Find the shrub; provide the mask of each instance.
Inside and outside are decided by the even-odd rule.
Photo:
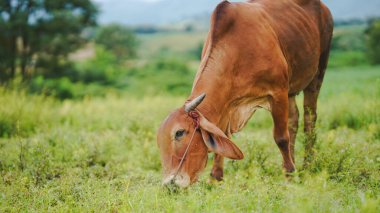
[[[188,66],[184,63],[180,61],[171,59],[163,59],[145,65],[145,66],[139,68],[135,68],[128,71],[128,76],[127,76],[129,83],[127,88],[129,92],[136,94],[142,94],[149,95],[164,94],[168,93],[172,94],[177,95],[189,94],[190,92],[194,76],[195,73],[191,72]]]
[[[87,96],[100,96],[105,94],[109,89],[103,86],[96,83],[84,84],[80,82],[74,82],[66,77],[56,78],[50,79],[46,79],[42,76],[38,76],[31,81],[29,88],[31,93],[36,93],[45,95],[55,97],[59,99],[74,99],[83,98]]]
[[[73,81],[87,83],[91,83],[95,82],[97,83],[110,85],[116,82],[120,75],[125,74],[125,72],[122,67],[119,63],[115,55],[104,48],[100,46],[95,46],[95,57],[84,62],[79,64],[73,72],[69,73],[69,76]]]
[[[361,66],[368,65],[369,63],[367,57],[365,53],[360,51],[332,51],[330,54],[329,64],[328,64],[330,68],[343,67],[348,67]]]
[[[338,28],[334,34],[332,41],[331,47],[333,51],[365,51],[366,49],[366,43],[364,31],[362,28],[358,28],[353,27],[349,28]]]
[[[132,31],[122,25],[112,24],[110,25],[100,27],[95,39],[95,43],[102,45],[107,50],[112,52],[116,56],[118,60],[126,59],[135,57],[137,54],[137,49],[138,43],[137,39]]]
[[[371,63],[376,64],[380,64],[380,20],[373,20],[366,32],[367,32],[368,36],[368,40],[367,44],[368,50],[368,56],[371,61]]]

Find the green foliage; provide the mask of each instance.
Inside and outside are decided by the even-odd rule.
[[[365,31],[365,25],[360,25],[342,26],[335,29],[332,41],[331,48],[329,63],[329,67],[335,68],[336,67],[348,67],[365,66],[369,64],[368,55],[367,57],[366,51],[367,51]]]
[[[362,51],[331,51],[330,54],[329,62],[328,66],[332,68],[343,67],[347,67],[368,66],[369,62],[366,53]]]
[[[343,27],[335,29],[335,30],[332,41],[331,47],[332,51],[365,51],[366,49],[366,40],[364,31],[364,27],[356,26],[352,26],[350,27]]]
[[[95,42],[98,44],[103,45],[105,49],[112,52],[116,56],[118,60],[132,58],[136,57],[138,43],[137,39],[132,31],[126,27],[121,25],[113,24],[112,25],[108,25],[100,27],[95,38]]]
[[[70,79],[66,77],[51,79],[46,79],[42,76],[39,76],[35,78],[34,77],[30,84],[30,91],[34,93],[38,93],[43,94],[49,96],[53,96],[61,99],[72,98],[76,97],[76,91],[81,91],[82,88],[78,88]]]
[[[180,95],[189,94],[191,88],[195,73],[191,71],[189,67],[183,62],[173,59],[161,59],[145,65],[141,67],[132,69],[128,73],[127,79],[128,81],[128,85],[127,90],[133,94],[146,95],[169,94]]]
[[[28,87],[29,92],[34,93],[55,97],[59,99],[80,99],[93,96],[103,96],[109,92],[116,92],[116,90],[112,88],[104,86],[100,84],[95,83],[91,83],[85,84],[81,82],[75,82],[66,77],[54,78],[45,78],[42,76],[38,76],[33,78],[29,84]]]
[[[34,77],[29,83],[29,91],[33,93],[38,93],[56,97],[60,99],[76,99],[91,96],[101,96],[108,92],[113,91],[117,92],[117,88],[123,88],[127,85],[118,79],[125,77],[127,73],[117,61],[115,56],[101,47],[96,47],[95,57],[84,62],[78,63],[76,67],[71,67],[63,72],[62,76],[52,77],[45,77],[41,75]]]
[[[373,20],[366,32],[367,32],[368,38],[367,47],[368,45],[368,55],[371,62],[371,63],[376,64],[380,64],[380,20]]]
[[[89,0],[55,0],[57,1],[43,0],[38,1],[30,0],[4,0],[0,2],[0,31],[2,32],[0,36],[0,60],[1,80],[7,80],[15,77],[17,70],[20,70],[20,74],[25,78],[33,74],[37,71],[44,74],[51,74],[52,71],[57,72],[67,63],[66,58],[69,53],[79,48],[85,41],[80,34],[84,28],[94,25],[97,11],[93,3]]]
[[[79,64],[73,72],[68,75],[75,81],[80,81],[85,83],[89,83],[96,82],[102,84],[110,84],[114,83],[122,76],[126,74],[126,68],[123,68],[118,62],[117,56],[112,53],[101,46],[97,46],[95,50],[95,57],[88,60],[84,62]]]
[[[138,97],[129,95],[123,96],[109,94],[104,97],[59,101],[17,91],[1,90],[0,101],[5,104],[0,108],[1,125],[11,122],[13,126],[19,125],[18,131],[1,135],[0,142],[0,212],[40,212],[51,211],[55,212],[110,211],[133,212],[221,212],[377,212],[380,207],[380,154],[380,120],[380,76],[379,67],[369,68],[354,68],[328,71],[319,99],[318,114],[316,157],[309,170],[299,170],[292,181],[286,181],[281,171],[281,155],[272,137],[272,121],[269,112],[259,109],[242,133],[234,135],[233,139],[246,155],[242,161],[225,160],[225,180],[220,183],[208,183],[212,154],[205,172],[200,176],[200,182],[185,190],[172,194],[161,186],[161,168],[155,133],[160,123],[172,109],[182,105],[185,98],[167,95]],[[156,62],[144,66],[151,69],[149,74],[155,70],[186,69],[178,62]],[[300,169],[303,156],[303,146],[302,121],[296,145],[296,164]],[[298,97],[297,102],[302,116],[302,97]],[[336,121],[340,121],[332,129],[330,125]]]
[[[140,96],[164,94],[184,95],[190,92],[195,73],[191,71],[188,65],[180,60],[172,59],[160,59],[141,66],[134,66],[134,68],[128,68],[116,62],[116,56],[100,47],[96,49],[96,55],[94,58],[79,64],[73,71],[64,73],[66,77],[48,78],[41,76],[33,78],[29,84],[30,93],[42,93],[49,96],[53,96],[62,99],[75,99],[94,96],[101,96],[111,91],[118,93],[127,93],[133,96]]]

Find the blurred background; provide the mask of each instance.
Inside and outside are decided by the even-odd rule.
[[[380,0],[325,0],[335,18],[335,28],[329,65],[318,102],[317,141],[315,148],[315,158],[308,169],[302,168],[304,146],[310,144],[303,133],[303,95],[296,96],[301,116],[296,146],[296,165],[298,171],[293,181],[285,183],[281,168],[281,156],[272,137],[273,120],[267,111],[258,110],[243,131],[233,136],[233,140],[246,155],[243,161],[225,160],[225,180],[220,184],[212,184],[207,181],[212,162],[200,178],[200,183],[182,192],[170,194],[161,187],[162,172],[156,138],[156,132],[160,124],[170,111],[181,106],[190,93],[193,80],[199,64],[203,43],[208,30],[211,13],[219,1],[209,0],[0,0],[0,212],[137,212],[214,212],[220,209],[226,212],[379,212],[380,206],[380,16]],[[210,153],[209,162],[214,157]]]
[[[215,0],[206,1],[202,0],[187,1],[181,0],[54,0],[0,0],[0,81],[5,87],[22,88],[32,93],[40,93],[60,99],[75,99],[87,96],[99,96],[109,93],[128,93],[132,95],[189,94],[194,74],[198,67],[203,42],[207,33],[211,13],[219,1]],[[380,1],[376,0],[357,1],[353,0],[326,0],[325,3],[330,7],[335,19],[335,29],[330,64],[330,68],[365,66],[370,66],[380,63]]]

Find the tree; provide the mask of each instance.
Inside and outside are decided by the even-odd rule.
[[[370,20],[370,23],[368,29],[367,28],[366,33],[368,36],[367,46],[368,48],[368,54],[370,61],[374,64],[380,64],[380,19],[372,19],[374,20]]]
[[[84,28],[96,25],[97,7],[89,0],[0,0],[0,76],[1,80],[7,80],[14,77],[19,71],[24,79],[36,71],[43,73],[54,73],[67,62],[66,58],[69,53],[75,50],[85,43],[85,39],[80,35]]]
[[[100,28],[95,38],[95,42],[103,46],[107,50],[113,53],[117,57],[119,61],[124,59],[133,58],[137,55],[136,51],[138,44],[138,42],[133,32],[127,28],[123,26],[115,24],[104,26]]]

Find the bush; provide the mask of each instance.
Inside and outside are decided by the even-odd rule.
[[[138,42],[133,32],[127,28],[121,25],[113,24],[112,25],[102,26],[99,30],[94,41],[98,44],[104,46],[105,49],[112,52],[116,56],[118,60],[121,60],[136,57],[137,51]]]
[[[364,25],[360,26],[350,26],[337,28],[334,33],[331,46],[331,50],[329,63],[329,67],[342,67],[357,66],[368,65],[369,63],[366,53],[367,50],[365,32],[364,34],[365,29]]]
[[[119,63],[115,55],[101,46],[97,46],[95,50],[95,57],[85,62],[78,65],[76,71],[71,74],[71,78],[75,81],[83,82],[86,83],[90,83],[97,82],[97,83],[110,85],[115,83],[124,72],[125,75],[125,72]]]
[[[331,48],[334,51],[364,51],[367,49],[365,36],[364,29],[355,27],[350,27],[352,28],[338,28],[334,34],[332,41]]]
[[[365,53],[360,51],[332,51],[330,54],[329,62],[328,66],[333,68],[340,67],[345,67],[364,66],[369,64],[369,63]]]
[[[101,47],[97,46],[96,49],[96,54],[94,58],[76,65],[76,67],[71,67],[59,75],[46,77],[41,75],[33,78],[30,82],[29,88],[32,93],[41,93],[49,96],[53,96],[62,99],[82,98],[86,96],[96,96],[105,94],[109,90],[117,90],[117,88],[125,88],[125,82],[120,81],[121,77],[126,75],[126,71],[124,71],[121,65],[117,61],[116,57],[110,52]]]
[[[94,83],[88,84],[84,84],[80,82],[74,82],[70,80],[70,79],[66,77],[50,79],[46,79],[42,76],[38,76],[32,80],[29,86],[30,92],[34,93],[43,94],[43,95],[55,97],[59,99],[74,99],[83,98],[87,96],[99,96],[103,95],[110,89],[98,84]]]
[[[35,93],[39,93],[50,96],[54,96],[60,98],[60,99],[73,98],[75,95],[75,89],[73,83],[67,78],[66,77],[54,79],[46,79],[42,76],[38,76],[32,80],[30,86],[31,92]]]
[[[368,38],[367,46],[368,48],[368,56],[372,64],[380,64],[380,20],[373,20],[366,32],[367,32]]]
[[[145,65],[145,66],[138,68],[131,69],[128,73],[128,92],[135,94],[154,95],[171,93],[169,94],[180,95],[188,94],[190,93],[193,80],[195,73],[191,72],[188,66],[184,63],[180,61],[171,59],[163,59]]]

